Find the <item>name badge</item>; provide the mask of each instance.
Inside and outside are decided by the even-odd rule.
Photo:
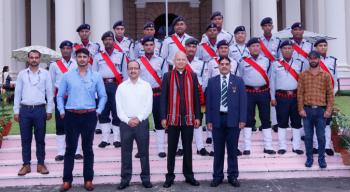
[[[237,88],[238,87],[234,86],[232,88],[233,93],[236,93],[237,92]]]

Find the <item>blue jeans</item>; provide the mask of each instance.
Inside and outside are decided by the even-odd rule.
[[[325,156],[325,136],[326,118],[324,118],[324,116],[325,108],[319,107],[318,108],[304,107],[307,117],[303,118],[303,122],[305,133],[305,143],[306,155],[308,159],[313,159],[313,141],[314,129],[315,127],[319,148],[318,146],[318,150],[319,160],[324,160]]]

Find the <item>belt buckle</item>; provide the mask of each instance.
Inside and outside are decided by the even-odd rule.
[[[314,105],[312,106],[310,107],[314,109],[318,108],[319,107]]]
[[[109,78],[105,80],[109,83],[112,83],[113,81],[113,79],[111,78]]]
[[[260,87],[253,87],[255,91],[260,90]]]
[[[295,93],[292,91],[287,91],[287,95],[290,96],[291,96]]]

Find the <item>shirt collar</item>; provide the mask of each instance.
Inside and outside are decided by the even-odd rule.
[[[41,72],[41,68],[39,67],[37,72],[33,73],[30,69],[29,67],[25,70],[29,73],[34,74],[40,74]]]
[[[220,73],[220,79],[224,80],[222,79],[224,79],[224,75]],[[226,80],[228,81],[230,74],[226,74],[225,77],[226,75]]]

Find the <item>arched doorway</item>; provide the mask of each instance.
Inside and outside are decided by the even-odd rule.
[[[155,32],[155,37],[159,39],[164,39],[166,34],[166,19],[165,14],[162,14],[159,16],[154,20],[156,33]],[[168,14],[168,20],[169,20],[168,24],[169,35],[173,34],[174,32],[173,27],[171,25],[173,21],[177,16],[178,15],[172,14]]]

